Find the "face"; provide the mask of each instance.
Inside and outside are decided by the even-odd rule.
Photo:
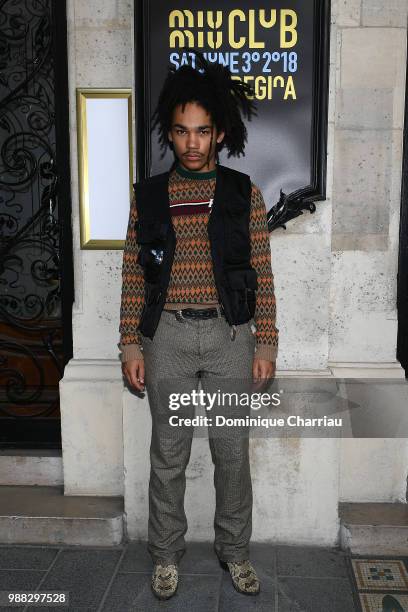
[[[223,140],[225,133],[222,131],[218,133],[215,126],[212,121],[211,117],[202,106],[194,102],[190,102],[186,104],[183,113],[181,104],[174,108],[172,126],[168,134],[169,141],[173,143],[174,151],[182,167],[190,171],[203,172],[207,172],[215,169],[215,159],[216,145]],[[210,147],[211,141],[212,134],[212,144]]]

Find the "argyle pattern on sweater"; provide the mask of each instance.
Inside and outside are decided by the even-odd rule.
[[[166,299],[165,308],[203,307],[218,303],[218,296],[215,284],[207,227],[215,186],[215,173],[206,173],[200,178],[195,178],[191,173],[178,171],[176,167],[169,175],[169,200],[171,217],[176,236],[176,247]],[[257,272],[258,286],[254,319],[256,326],[256,357],[274,361],[277,355],[279,331],[275,324],[276,318],[276,302],[274,288],[274,279],[271,267],[271,255],[265,203],[260,189],[252,183],[250,219],[251,264]],[[139,358],[143,358],[138,327],[144,303],[144,282],[143,269],[137,262],[139,247],[136,241],[135,223],[137,219],[136,201],[133,195],[130,211],[122,264],[122,289],[119,332],[120,336],[121,361]]]

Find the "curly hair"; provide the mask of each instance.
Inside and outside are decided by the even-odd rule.
[[[196,67],[186,64],[177,69],[173,66],[170,67],[159,96],[156,108],[152,116],[152,131],[158,126],[160,148],[162,149],[161,160],[165,155],[167,148],[172,146],[168,139],[168,133],[171,129],[174,108],[181,104],[183,112],[187,103],[194,102],[202,106],[212,118],[218,132],[224,131],[225,135],[221,143],[217,143],[217,154],[225,146],[228,151],[228,157],[233,156],[239,157],[244,154],[244,150],[247,139],[247,130],[242,118],[243,114],[249,121],[256,112],[255,102],[246,96],[254,96],[254,90],[249,84],[237,79],[233,79],[229,68],[218,63],[209,63],[200,51],[189,48],[188,51],[196,54]],[[210,151],[212,145],[211,138]]]

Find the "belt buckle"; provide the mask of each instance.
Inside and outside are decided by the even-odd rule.
[[[175,311],[175,315],[176,319],[180,322],[183,322],[185,318],[184,317],[182,313],[182,310],[177,310]]]

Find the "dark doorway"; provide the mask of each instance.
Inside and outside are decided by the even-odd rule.
[[[408,87],[408,79],[406,83],[405,110],[403,140],[403,157],[402,172],[401,205],[399,243],[398,282],[397,294],[398,322],[397,357],[405,371],[405,377],[408,378],[408,97],[407,93]],[[407,65],[407,80],[408,78],[408,63]]]
[[[0,448],[61,448],[61,443],[58,383],[63,374],[65,364],[72,356],[72,324],[73,278],[71,220],[66,6],[65,0],[43,0],[39,2],[20,2],[2,0],[0,15]]]

